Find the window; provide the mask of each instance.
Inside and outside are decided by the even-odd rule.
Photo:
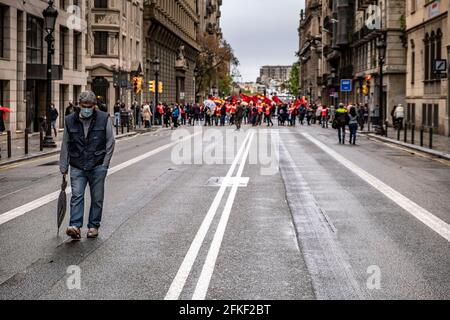
[[[6,11],[6,7],[4,6],[0,6],[0,57],[5,57],[5,31]]]
[[[434,61],[441,58],[442,54],[442,33],[439,28],[436,34],[433,30],[430,37],[428,33],[427,33],[424,40],[425,50],[425,75],[424,80],[434,80],[441,81],[434,72]]]
[[[65,49],[66,43],[67,29],[63,27],[60,27],[60,65],[63,65],[61,66],[66,67],[66,60]]]
[[[94,32],[94,54],[97,55],[107,55],[108,53],[108,32]]]
[[[414,84],[415,82],[415,64],[416,60],[415,49],[415,44],[413,40],[411,40],[411,84]]]
[[[415,103],[411,104],[407,104],[407,123],[415,124],[416,119],[415,112]]]
[[[433,116],[433,127],[437,129],[438,127],[439,129],[439,105],[437,104],[434,105]]]
[[[66,1],[64,0],[60,0],[60,8],[64,10],[66,10]]]
[[[429,80],[430,78],[430,63],[429,65],[430,57],[430,43],[429,36],[428,32],[425,36],[424,43],[425,52],[424,59],[424,70],[425,72],[424,76],[424,80]]]
[[[80,58],[81,37],[81,33],[76,31],[74,31],[73,38],[73,70],[79,70]]]
[[[414,13],[416,11],[416,7],[417,3],[415,2],[418,0],[410,0],[411,8],[411,13]]]
[[[27,63],[32,64],[43,64],[43,58],[42,54],[43,48],[43,21],[36,17],[27,14],[27,38],[26,42],[27,54]]]
[[[95,8],[108,8],[108,0],[95,0],[94,3]]]

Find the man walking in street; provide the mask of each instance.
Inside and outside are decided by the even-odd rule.
[[[84,209],[84,198],[86,186],[89,182],[91,201],[87,238],[97,238],[102,216],[104,197],[104,185],[111,159],[114,151],[115,141],[112,123],[109,119],[109,114],[96,109],[96,95],[89,91],[80,94],[80,110],[65,118],[65,129],[60,158],[60,170],[63,175],[67,175],[70,167],[70,176],[72,190],[70,224],[66,232],[72,239],[77,240],[81,239],[81,229],[83,225]]]

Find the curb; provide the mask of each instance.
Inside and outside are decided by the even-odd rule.
[[[440,158],[450,161],[450,154],[445,153],[445,152],[433,150],[427,148],[406,143],[389,138],[378,136],[374,134],[367,134],[367,136],[378,140],[405,147],[412,150],[417,151]]]
[[[0,163],[0,168],[14,164],[36,159],[43,158],[59,154],[61,149],[57,148],[55,150],[39,154],[34,154],[11,160]],[[132,132],[128,133],[124,133],[123,135],[119,135],[115,137],[117,141],[118,140],[129,137],[138,135],[138,133],[136,132]]]

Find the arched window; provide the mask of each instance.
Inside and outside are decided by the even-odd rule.
[[[442,35],[443,37],[441,29],[439,29],[437,30],[436,39],[436,59],[441,59],[442,57]]]
[[[430,74],[430,79],[435,79],[435,74],[433,71],[433,62],[436,56],[436,38],[435,33],[436,32],[432,31],[430,39],[430,57],[429,62],[430,70],[431,76]]]

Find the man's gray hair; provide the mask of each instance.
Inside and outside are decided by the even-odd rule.
[[[87,91],[80,94],[79,102],[85,104],[95,104],[97,103],[97,99],[95,94],[91,91]]]

